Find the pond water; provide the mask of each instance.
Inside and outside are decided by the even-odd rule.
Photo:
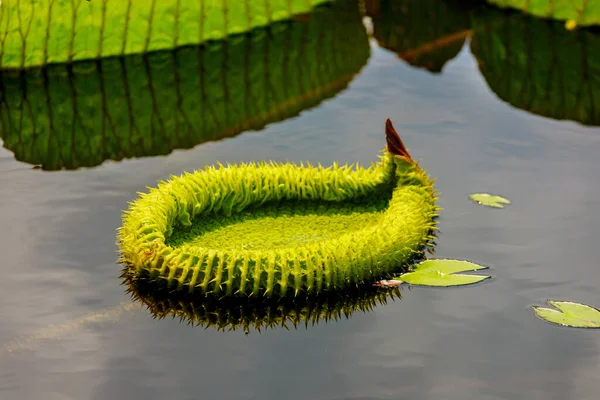
[[[337,5],[231,42],[165,54],[52,67],[44,71],[2,74],[0,174],[0,270],[3,274],[0,295],[0,398],[5,399],[287,399],[597,399],[600,368],[600,332],[559,327],[537,320],[528,307],[556,298],[599,306],[600,266],[594,252],[600,235],[600,104],[600,35],[593,31],[566,32],[563,25],[451,2],[382,2]],[[474,286],[446,289],[401,286],[398,298],[351,315],[298,327],[232,331],[192,326],[177,318],[154,319],[148,310],[132,300],[121,283],[114,235],[128,202],[157,181],[214,163],[257,160],[371,163],[384,145],[384,120],[390,117],[410,151],[436,180],[442,211],[434,257],[465,259],[489,266],[492,278]],[[467,198],[473,192],[495,192],[513,201],[502,211],[476,205]]]

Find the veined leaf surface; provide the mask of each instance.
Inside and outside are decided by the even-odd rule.
[[[181,46],[197,44],[219,39],[311,11],[313,7],[332,0],[102,0],[4,0],[0,9],[0,69],[21,68],[113,56],[119,56],[171,49]]]

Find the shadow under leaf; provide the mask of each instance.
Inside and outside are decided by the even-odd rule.
[[[390,300],[402,299],[400,287],[384,289],[367,285],[351,287],[346,290],[323,292],[318,295],[302,295],[277,298],[260,298],[220,297],[208,295],[189,294],[182,292],[174,292],[167,287],[147,280],[133,278],[125,271],[122,277],[123,282],[134,301],[139,302],[147,307],[153,318],[162,319],[170,317],[193,326],[235,331],[242,330],[247,333],[253,330],[258,332],[262,330],[280,328],[285,329],[314,326],[318,324],[350,318],[354,313],[371,311],[379,305],[385,305]]]

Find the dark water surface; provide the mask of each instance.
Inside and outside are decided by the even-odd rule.
[[[311,19],[280,26],[282,33],[256,37],[220,60],[224,69],[213,72],[215,60],[196,49],[175,55],[84,65],[75,72],[69,69],[2,77],[0,176],[0,270],[2,274],[0,297],[0,399],[8,399],[371,399],[598,399],[600,368],[600,331],[559,328],[536,319],[527,307],[554,298],[600,306],[600,270],[595,247],[600,236],[600,146],[598,73],[599,38],[596,32],[566,33],[561,25],[532,20],[512,14],[485,14],[433,0],[401,9],[384,2],[368,2],[366,23],[375,35],[367,40],[357,8],[336,19],[331,10]],[[383,123],[390,116],[414,157],[436,178],[442,208],[435,257],[466,259],[490,266],[493,279],[475,286],[451,289],[401,288],[401,299],[334,321],[298,328],[223,332],[213,328],[193,327],[170,318],[156,320],[125,293],[116,259],[115,232],[127,203],[159,180],[214,163],[269,159],[333,163],[374,161],[384,144]],[[514,202],[503,211],[481,207],[467,200],[468,193],[483,191],[501,194]],[[282,34],[288,42],[275,41]]]

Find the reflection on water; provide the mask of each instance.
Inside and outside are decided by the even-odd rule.
[[[600,102],[597,97],[600,92],[600,32],[592,28],[567,31],[564,27],[564,23],[538,19],[519,12],[492,8],[473,1],[433,0],[418,2],[406,0],[367,0],[367,13],[373,19],[374,36],[381,46],[397,53],[399,57],[414,67],[424,67],[431,72],[438,73],[448,61],[456,57],[467,39],[471,39],[471,49],[490,88],[498,97],[515,107],[547,118],[572,120],[587,125],[600,125]]]
[[[124,274],[124,283],[133,299],[147,306],[153,317],[161,319],[171,316],[191,325],[207,328],[211,327],[220,330],[242,330],[248,333],[252,329],[259,331],[266,329],[281,327],[285,328],[314,325],[324,322],[346,318],[357,312],[369,312],[378,305],[387,304],[388,300],[401,299],[400,288],[381,289],[367,286],[353,287],[344,291],[324,292],[318,295],[304,296],[290,295],[279,299],[259,298],[220,298],[216,296],[192,295],[182,292],[174,293],[166,287],[160,287],[143,280],[127,278],[128,274]]]
[[[422,67],[433,73],[439,73],[445,64],[459,53],[470,33],[470,23],[469,10],[473,5],[473,1],[447,0],[429,0],[421,1],[399,0],[367,0],[367,15],[372,18],[374,27],[374,36],[380,46],[397,53],[398,57],[415,67]]]
[[[15,338],[3,344],[0,348],[0,357],[4,356],[4,353],[12,353],[22,349],[26,349],[31,346],[43,341],[62,338],[70,334],[77,333],[82,330],[93,324],[112,322],[119,320],[123,315],[137,308],[135,303],[127,302],[120,303],[120,305],[93,312],[79,318],[67,321],[57,325],[53,325],[42,328],[30,335]]]
[[[33,73],[1,78],[18,90],[2,94],[0,137],[11,150],[0,148],[0,262],[4,285],[0,294],[0,341],[7,344],[0,353],[0,395],[1,399],[181,399],[203,398],[323,400],[340,399],[497,399],[596,400],[600,362],[600,338],[597,332],[563,329],[538,321],[526,307],[555,297],[598,305],[596,244],[600,225],[600,185],[597,174],[600,129],[555,119],[562,116],[526,108],[534,100],[559,93],[554,77],[573,69],[574,77],[557,81],[570,94],[569,80],[581,85],[581,104],[555,104],[572,120],[596,124],[598,112],[586,95],[597,92],[597,52],[592,48],[599,33],[591,29],[567,33],[549,22],[483,8],[468,9],[469,25],[456,16],[456,29],[445,29],[396,52],[378,46],[384,39],[373,40],[367,66],[336,97],[281,123],[267,125],[261,132],[209,143],[163,157],[139,158],[71,172],[41,173],[15,161],[15,154],[36,152],[37,161],[51,168],[99,164],[105,159],[168,153],[185,134],[182,127],[162,130],[154,115],[184,126],[175,104],[180,97],[190,119],[202,122],[207,112],[188,104],[187,85],[198,87],[198,77],[223,77],[221,69],[199,73],[200,59],[188,70],[179,68],[191,51],[87,64],[91,73],[74,68],[70,78]],[[356,313],[342,322],[319,323],[303,330],[306,319],[298,321],[298,329],[263,329],[260,334],[244,335],[244,323],[230,333],[222,333],[257,311],[249,307],[213,314],[189,308],[194,304],[163,302],[152,320],[143,303],[125,298],[116,263],[115,229],[120,223],[120,214],[137,192],[163,178],[214,163],[266,159],[329,163],[333,160],[369,162],[381,145],[380,122],[391,116],[410,149],[437,179],[442,211],[436,256],[466,259],[488,265],[495,279],[487,284],[449,290],[424,288],[401,292],[403,299]],[[311,87],[320,87],[336,79],[325,73],[334,67],[358,71],[368,55],[363,48],[353,56],[335,55],[350,65],[335,64],[325,56],[300,70],[305,82],[329,76]],[[466,195],[475,191],[498,192],[514,201],[506,210],[492,210],[471,204]],[[118,140],[101,134],[107,116],[125,125],[126,137],[133,121],[147,132]],[[418,14],[422,26],[435,26],[441,14],[454,12],[453,3],[441,1]],[[276,37],[264,36],[270,50],[239,38],[254,47],[243,54],[247,58],[271,56]],[[410,61],[428,67],[444,65],[441,73],[433,74],[397,58],[399,54],[419,54]],[[227,75],[229,109],[243,109],[231,83],[238,81]],[[347,46],[360,46],[366,37],[356,14],[348,20],[359,36]],[[265,98],[285,98],[285,79],[269,77],[277,84]],[[171,319],[191,316],[211,329],[195,329]],[[78,121],[76,141],[72,135],[73,107],[90,121],[87,126]],[[7,103],[8,99],[22,99],[26,92],[30,115]],[[461,42],[466,31],[464,47],[454,58],[443,50]],[[369,15],[378,15],[387,3],[367,2]],[[288,314],[287,327],[307,315],[303,309]],[[225,91],[209,101],[225,110]],[[110,107],[110,98],[99,90],[101,80],[109,96],[125,99]],[[523,81],[522,70],[527,78],[548,72],[545,81]],[[545,47],[535,32],[544,30],[549,36]],[[176,65],[181,84],[165,90],[174,79]],[[95,137],[94,147],[72,144]],[[410,13],[420,2],[396,1],[407,6]],[[320,41],[328,37],[326,26],[321,26]],[[308,28],[310,19],[291,23]],[[148,82],[162,91],[149,93]],[[285,64],[285,56],[267,66]],[[505,89],[509,103],[498,100]],[[80,100],[93,99],[88,109]],[[222,45],[230,50],[238,41]],[[162,95],[169,106],[158,104]],[[515,90],[520,82],[527,91]],[[328,25],[339,28],[334,18]]]
[[[146,56],[133,56],[78,63],[74,65],[53,65],[41,70],[5,73],[0,76],[0,133],[5,147],[14,152],[17,159],[47,170],[74,169],[99,165],[104,161],[135,157],[163,155],[180,148],[190,148],[204,142],[234,136],[245,131],[262,129],[267,124],[293,117],[342,91],[365,64],[369,55],[369,46],[356,2],[343,0],[331,6],[323,6],[307,18],[275,24],[267,29],[259,29],[224,42],[217,42],[204,47],[186,47],[173,52],[150,53]]]
[[[53,65],[44,69],[0,73],[0,135],[6,148],[14,152],[16,159],[49,170],[72,169],[97,166],[106,160],[169,154],[174,149],[190,148],[205,142],[234,136],[245,131],[263,129],[267,124],[293,117],[342,91],[367,62],[369,47],[357,4],[351,0],[343,0],[319,8],[314,14],[282,23],[222,42],[216,42],[204,47],[187,47],[175,51],[83,62],[72,65]],[[470,37],[472,51],[489,86],[500,98],[516,107],[549,118],[574,120],[587,125],[600,125],[600,103],[594,97],[600,90],[600,33],[590,29],[568,32],[561,23],[537,19],[514,12],[495,9],[473,2],[430,0],[424,2],[381,0],[366,0],[365,11],[373,19],[374,37],[382,47],[393,51],[410,65],[439,73],[447,62],[455,57]]]
[[[492,91],[503,100],[520,109],[549,118],[573,120],[586,125],[600,125],[600,32],[589,29],[581,29],[574,31],[567,31],[564,27],[564,23],[537,19],[518,12],[507,12],[487,8],[473,13],[473,35],[471,43],[471,49],[479,64],[480,70]]]

